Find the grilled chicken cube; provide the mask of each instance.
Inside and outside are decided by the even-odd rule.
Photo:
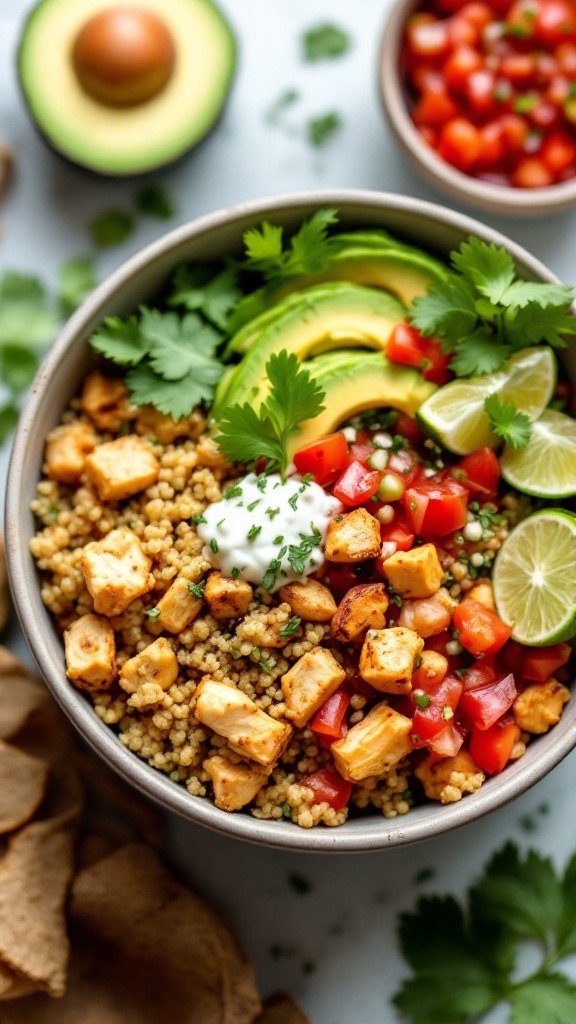
[[[426,638],[440,633],[447,629],[451,622],[453,610],[456,604],[445,588],[440,588],[435,594],[428,598],[410,599],[404,599],[397,621],[399,625],[416,631],[421,637]]]
[[[286,748],[292,734],[292,727],[270,717],[236,687],[205,677],[198,686],[196,692],[196,719],[227,740],[230,748],[245,757],[267,767],[273,766]]]
[[[435,547],[430,542],[405,552],[399,551],[387,558],[382,564],[382,570],[392,588],[403,597],[410,598],[426,598],[431,596],[439,590],[445,575]]]
[[[45,470],[50,478],[67,485],[73,486],[77,484],[84,469],[86,457],[94,448],[96,444],[96,436],[92,427],[86,423],[79,421],[59,426],[48,435],[45,453]]]
[[[190,416],[176,420],[151,406],[144,406],[139,408],[138,415],[135,426],[138,434],[150,434],[163,444],[170,444],[181,437],[196,438],[205,429],[206,421],[197,409]]]
[[[454,756],[440,759],[434,754],[429,755],[417,765],[414,772],[415,776],[422,782],[426,796],[430,799],[439,801],[444,804],[456,802],[460,800],[465,793],[471,793],[477,791],[485,781],[485,775],[475,765],[469,752],[463,749]]]
[[[380,523],[363,508],[358,508],[351,512],[337,517],[331,521],[328,528],[325,549],[325,557],[330,561],[341,563],[353,563],[377,557],[381,552],[380,531]]]
[[[121,378],[110,378],[97,371],[93,371],[85,379],[81,395],[81,407],[92,421],[98,430],[114,432],[119,430],[128,410],[128,390]]]
[[[331,628],[331,633],[334,638],[344,643],[356,642],[363,639],[368,629],[380,629],[385,627],[389,600],[384,583],[379,583],[359,585],[350,589],[343,598],[332,621]]]
[[[328,650],[321,647],[315,647],[301,657],[282,677],[282,689],[286,704],[286,717],[293,721],[300,729],[319,709],[322,705],[342,683],[346,675],[345,671]]]
[[[331,749],[337,769],[344,778],[350,781],[359,781],[369,777],[382,775],[393,767],[414,749],[410,736],[413,721],[393,710],[386,702],[381,702],[369,711],[365,718],[351,728],[345,737],[332,744]]]
[[[177,634],[187,627],[198,615],[203,605],[202,599],[194,595],[191,590],[187,579],[179,576],[171,585],[164,595],[157,603],[156,608],[159,613],[156,621],[161,627],[169,632]]]
[[[116,650],[114,633],[107,619],[88,612],[77,620],[64,632],[66,669],[67,675],[78,687],[92,691],[107,689],[117,677],[117,671],[115,661]]]
[[[305,583],[290,583],[280,589],[279,594],[281,601],[288,604],[293,614],[306,621],[322,623],[330,621],[336,612],[336,603],[330,590],[320,582],[311,578]]]
[[[245,615],[253,598],[253,590],[250,584],[240,579],[233,579],[225,576],[219,572],[213,572],[208,577],[206,584],[204,595],[213,616],[218,619],[228,619],[237,618]]]
[[[131,531],[125,528],[120,528],[110,532],[100,540],[92,542],[84,548],[82,556],[82,567],[87,588],[93,599],[96,612],[110,617],[121,614],[133,600],[148,592],[154,584],[154,579],[150,572],[152,562],[145,553],[139,540]]]
[[[234,764],[227,758],[218,755],[209,758],[203,762],[203,767],[212,782],[215,803],[217,807],[226,811],[233,811],[238,810],[250,803],[267,780],[268,776],[266,772],[253,766],[249,766],[245,764]]]
[[[148,443],[136,435],[132,434],[119,437],[112,441],[101,444],[86,458],[85,469],[89,478],[94,485],[102,502],[123,500],[149,487],[158,480],[160,466]]]
[[[361,651],[359,669],[360,675],[376,689],[382,692],[401,694],[411,692],[411,677],[424,644],[423,639],[413,630],[402,627],[393,627],[382,630],[372,630],[368,632]]]
[[[521,730],[536,734],[543,734],[559,722],[565,704],[570,698],[570,692],[565,686],[552,676],[546,682],[531,684],[524,689],[515,700],[512,708],[515,721]]]
[[[165,692],[175,681],[178,675],[178,661],[169,641],[165,638],[160,637],[143,650],[125,662],[121,669],[119,681],[122,688],[131,695],[141,688],[144,683],[153,683]]]

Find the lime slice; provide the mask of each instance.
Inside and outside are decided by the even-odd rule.
[[[530,440],[526,446],[517,450],[506,444],[500,458],[502,475],[507,482],[522,492],[542,498],[564,498],[576,494],[576,420],[565,414],[552,410],[545,410],[540,418],[533,423]]]
[[[519,523],[504,542],[495,560],[493,574],[494,596],[498,613],[504,622],[513,627],[512,638],[531,647],[547,645],[571,638],[576,634],[576,516],[561,509],[546,509],[533,514]]]
[[[501,442],[491,429],[489,419],[484,409],[485,398],[496,392],[501,400],[510,402],[533,420],[539,417],[551,399],[556,381],[556,361],[552,350],[544,345],[518,351],[506,361],[502,369],[491,374],[455,380],[440,388],[420,406],[416,417],[425,431],[435,440],[454,453],[464,455],[484,446],[498,447]]]

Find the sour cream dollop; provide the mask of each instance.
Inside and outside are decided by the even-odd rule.
[[[342,508],[339,501],[325,492],[323,488],[296,475],[284,480],[277,473],[267,476],[251,474],[238,480],[224,492],[222,499],[208,506],[203,514],[204,520],[197,525],[197,533],[205,543],[204,557],[227,576],[239,577],[258,585],[263,584],[271,593],[287,583],[302,579],[311,574],[320,566],[324,558],[323,547],[330,521]]]

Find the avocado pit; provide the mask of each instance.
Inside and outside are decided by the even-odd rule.
[[[129,5],[117,5],[105,9],[88,20],[79,31],[72,48],[72,63],[80,85],[91,98],[106,105],[124,107],[148,102],[162,91],[172,75],[176,58],[176,52],[172,36],[162,19],[149,10]]]

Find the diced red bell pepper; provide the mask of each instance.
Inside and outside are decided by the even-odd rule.
[[[452,719],[462,692],[462,683],[458,678],[452,675],[447,675],[439,682],[433,681],[424,687],[413,690],[411,696],[415,709],[413,718],[412,739],[415,747],[423,746],[440,733]]]
[[[336,811],[343,809],[348,803],[353,787],[353,783],[346,780],[334,769],[324,768],[302,779],[301,784],[313,790],[315,795],[315,802],[319,803],[326,802]]]
[[[334,496],[344,504],[350,507],[357,507],[370,499],[376,492],[380,483],[381,475],[378,471],[367,469],[360,461],[352,461],[339,478],[334,486],[333,491]]]
[[[299,474],[303,476],[311,472],[317,484],[324,486],[334,481],[347,465],[348,461],[348,446],[345,435],[340,431],[326,436],[313,443],[304,446],[295,453],[293,460]]]
[[[498,459],[492,448],[486,446],[475,451],[464,457],[452,470],[453,476],[471,492],[478,495],[483,495],[487,497],[496,495],[500,478],[500,468]]]
[[[523,654],[520,667],[521,677],[525,680],[532,682],[546,682],[558,669],[563,667],[569,659],[571,652],[570,646],[564,642],[539,648],[523,648]]]
[[[473,728],[470,739],[470,754],[475,765],[490,776],[501,772],[508,762],[513,747],[520,735],[520,730],[510,715],[506,715],[489,728],[484,730]]]
[[[464,734],[460,728],[451,721],[450,721],[432,738],[428,742],[429,749],[441,757],[452,757],[456,755],[460,749],[464,741]]]
[[[453,616],[453,623],[459,634],[459,641],[465,649],[475,656],[486,654],[495,655],[511,636],[512,629],[503,622],[495,612],[471,598],[467,598],[454,609]]]
[[[439,536],[444,536],[463,527],[467,521],[468,509],[468,493],[465,487],[449,476],[444,480],[423,480],[408,488],[403,499],[409,522],[417,535],[432,534]]]
[[[343,726],[347,709],[350,703],[351,693],[347,688],[341,687],[327,699],[312,720],[310,727],[313,732],[337,739],[343,736]]]
[[[481,730],[485,730],[489,728],[510,709],[517,696],[517,690],[515,684],[514,677],[511,673],[499,679],[466,690],[461,696],[458,707],[458,713],[465,725],[470,728],[475,727]]]
[[[440,341],[431,337],[425,337],[414,327],[405,323],[400,323],[394,328],[386,345],[386,354],[389,359],[394,362],[415,367],[421,370],[423,378],[439,385],[447,383],[451,376],[448,366],[451,357],[443,352]]]

